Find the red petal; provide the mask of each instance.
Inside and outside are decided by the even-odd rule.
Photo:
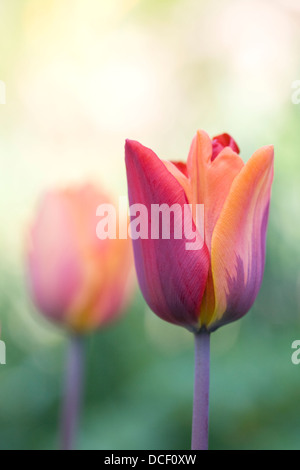
[[[240,152],[239,148],[237,144],[233,138],[228,134],[224,133],[213,138],[212,141],[212,154],[211,161],[213,161],[225,147],[230,147],[234,152],[239,154]]]
[[[198,321],[201,302],[206,283],[209,265],[209,254],[205,243],[200,250],[190,251],[186,250],[187,238],[174,239],[174,227],[171,223],[171,239],[150,239],[141,239],[133,240],[134,251],[137,274],[142,292],[150,308],[159,316],[167,321],[194,329],[198,329]],[[170,207],[174,204],[178,204],[182,207],[188,203],[184,190],[180,184],[154,152],[135,141],[127,141],[125,149],[130,206],[137,203],[145,205],[150,215],[152,204],[166,204]],[[150,234],[152,218],[148,216]]]

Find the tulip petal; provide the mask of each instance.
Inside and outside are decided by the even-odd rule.
[[[212,143],[206,132],[202,131],[198,131],[192,142],[189,153],[187,163],[187,168],[191,183],[192,197],[191,203],[195,206],[197,204],[205,204],[206,171],[207,165],[208,167],[212,154]],[[195,212],[192,213],[195,217]]]
[[[193,251],[186,250],[186,238],[174,239],[174,226],[171,222],[171,234],[170,239],[156,239],[150,238],[133,240],[136,268],[141,289],[144,297],[152,310],[164,320],[196,330],[199,326],[198,320],[201,301],[206,283],[209,265],[209,254],[206,246],[201,239],[201,249]],[[127,141],[125,149],[130,205],[138,203],[146,205],[149,216],[149,233],[151,229],[151,204],[166,204],[170,207],[174,204],[179,204],[182,208],[184,204],[189,204],[186,195],[181,185],[155,153],[135,141]],[[175,224],[180,222],[175,216]],[[199,232],[196,237],[200,238]]]
[[[162,160],[164,164],[168,170],[176,179],[179,183],[183,189],[190,204],[192,203],[192,190],[190,180],[187,173],[187,168],[186,164],[182,163],[167,161]]]
[[[68,237],[72,226],[72,221],[65,202],[61,200],[60,196],[51,192],[46,195],[41,205],[43,209],[39,214],[31,232],[29,255],[28,261],[29,265],[29,279],[31,283],[31,291],[36,304],[44,313],[56,321],[64,321],[65,312],[69,309],[73,299],[80,287],[82,282],[82,271],[78,254],[78,250],[73,238]]]
[[[73,231],[76,235],[77,247],[77,257],[81,260],[82,280],[80,288],[73,297],[73,300],[68,309],[68,323],[77,331],[89,330],[93,328],[107,323],[116,317],[116,312],[120,312],[130,293],[128,286],[130,281],[130,267],[132,263],[132,250],[128,239],[108,239],[100,240],[96,233],[97,218],[96,213],[98,206],[103,203],[111,203],[110,199],[88,183],[77,191],[65,191],[64,198],[65,204],[68,204],[68,213],[72,220]]]
[[[211,160],[213,161],[220,153],[225,147],[230,147],[235,153],[239,153],[240,151],[238,146],[234,139],[229,135],[229,134],[226,133],[216,136],[212,139],[212,149],[213,147]]]
[[[232,151],[230,147],[225,147],[220,153],[216,159],[208,166],[206,176],[205,203],[205,240],[209,250],[211,246],[211,240],[214,229],[232,185],[233,181],[243,168],[244,164],[241,158],[236,153]]]
[[[210,251],[211,239],[213,231],[231,187],[233,181],[243,167],[244,163],[237,153],[233,151],[230,146],[223,148],[218,155],[219,156],[212,161],[212,143],[208,135],[203,131],[198,131],[193,140],[189,154],[187,166],[190,177],[192,197],[191,204],[204,204],[205,220],[205,243]]]
[[[221,325],[231,322],[241,317],[251,308],[260,287],[263,275],[265,256],[265,246],[271,187],[273,176],[273,167],[274,153],[272,145],[262,148],[255,152],[233,182],[228,196],[214,230],[212,238],[211,255],[212,276],[214,289],[215,301],[214,310],[210,312],[210,317],[207,323],[210,330],[214,330]]]

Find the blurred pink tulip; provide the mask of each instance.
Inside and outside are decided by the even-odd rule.
[[[29,280],[32,296],[37,307],[47,318],[66,326],[74,332],[85,332],[106,324],[118,317],[129,299],[132,289],[132,272],[133,264],[130,240],[112,239],[99,240],[96,231],[97,222],[96,211],[98,205],[111,202],[105,195],[91,185],[49,192],[43,198],[36,218],[31,229],[28,259]]]

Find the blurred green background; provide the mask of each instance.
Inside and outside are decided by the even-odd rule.
[[[6,105],[0,105],[1,230],[0,235],[0,301],[1,337],[7,344],[7,365],[0,366],[0,449],[52,449],[57,447],[61,389],[64,374],[67,339],[64,333],[53,327],[36,312],[28,295],[25,264],[27,230],[40,194],[50,187],[91,180],[120,195],[127,194],[123,159],[125,138],[133,138],[152,148],[163,158],[185,160],[192,137],[198,128],[204,128],[211,136],[227,131],[238,141],[244,161],[260,146],[272,143],[275,147],[275,177],[268,235],[266,269],[262,288],[251,312],[241,320],[214,333],[212,339],[211,404],[210,445],[211,449],[300,449],[300,367],[291,363],[292,341],[300,338],[300,105],[292,104],[292,83],[300,78],[300,5],[296,0],[211,0],[42,0],[2,0],[0,6],[0,79],[6,83]],[[189,333],[159,320],[147,308],[138,291],[128,311],[117,324],[86,338],[86,385],[79,440],[80,449],[188,449],[190,444],[193,382],[193,338]]]

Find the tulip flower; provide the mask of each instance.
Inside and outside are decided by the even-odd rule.
[[[208,444],[209,339],[211,333],[221,326],[236,320],[246,314],[252,306],[261,285],[264,269],[266,236],[273,171],[274,150],[272,146],[265,146],[256,151],[245,165],[240,157],[237,143],[226,133],[212,139],[203,131],[198,131],[192,142],[186,163],[165,161],[160,160],[154,152],[135,141],[128,140],[125,146],[129,200],[130,204],[143,204],[149,209],[154,205],[180,205],[184,214],[184,205],[191,204],[190,217],[197,237],[202,241],[197,250],[186,250],[187,239],[184,234],[180,239],[174,235],[179,219],[174,216],[174,225],[171,229],[169,239],[138,238],[133,240],[135,262],[139,283],[146,302],[155,313],[164,320],[187,328],[195,334],[196,355],[194,408],[192,442],[193,449],[206,449]],[[199,231],[196,217],[198,204],[204,205],[204,232]],[[150,216],[149,229],[150,234],[152,221]]]
[[[96,232],[97,220],[96,211],[99,204],[107,204],[112,202],[98,190],[89,184],[82,187],[50,192],[46,194],[41,204],[35,221],[31,230],[28,261],[29,269],[29,279],[32,295],[37,307],[45,316],[75,332],[82,333],[101,327],[112,321],[119,316],[128,297],[129,274],[131,267],[131,251],[128,240],[98,239]]]
[[[97,218],[96,213],[98,205],[111,203],[109,198],[91,185],[48,192],[42,200],[36,217],[31,228],[28,253],[28,276],[32,297],[39,311],[50,320],[67,329],[71,338],[66,381],[66,396],[63,421],[63,448],[72,448],[79,405],[83,362],[83,334],[106,325],[119,317],[131,294],[132,251],[129,240],[113,239],[99,239],[96,234]]]

